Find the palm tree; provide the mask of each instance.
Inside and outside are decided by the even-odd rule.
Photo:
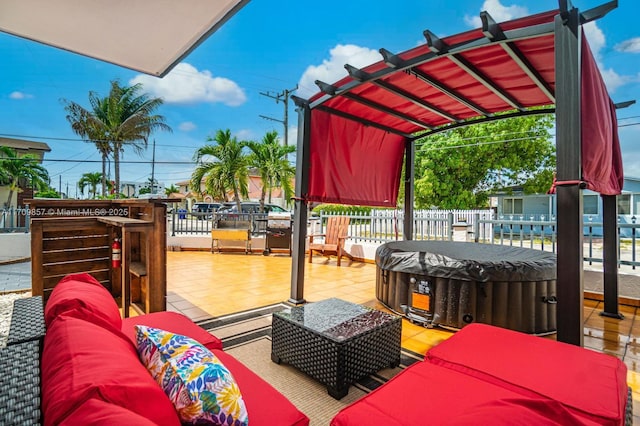
[[[226,200],[226,193],[229,189],[233,192],[235,201],[239,212],[241,211],[240,196],[248,197],[248,156],[243,152],[244,144],[232,136],[229,128],[225,131],[218,130],[214,138],[208,137],[206,141],[214,143],[198,149],[194,155],[194,159],[198,164],[192,175],[191,182],[192,189],[199,192],[203,178],[205,183],[205,190],[214,197],[221,196]],[[210,161],[204,161],[205,157],[212,157]]]
[[[163,103],[162,98],[151,98],[141,92],[142,84],[136,84],[132,86],[121,86],[118,80],[113,80],[111,84],[110,94],[104,98],[98,97],[96,93],[90,92],[89,97],[92,111],[87,111],[76,103],[67,101],[66,109],[69,114],[67,117],[76,133],[93,141],[92,136],[99,135],[102,142],[108,142],[114,161],[115,187],[119,192],[120,184],[120,156],[126,145],[131,146],[138,155],[146,148],[150,134],[156,130],[173,131],[166,123],[164,116],[153,114]]]
[[[103,197],[106,196],[107,185],[106,172],[106,166],[108,158],[111,152],[111,144],[106,139],[103,123],[90,111],[74,102],[63,100],[66,104],[64,108],[67,113],[66,117],[71,125],[73,132],[94,144],[101,155],[102,164],[101,183],[101,193]],[[95,92],[89,92],[89,102],[95,112],[102,100]]]
[[[171,186],[165,188],[165,195],[168,197],[172,195],[170,194],[178,194],[180,189],[173,184],[169,185]]]
[[[84,190],[88,185],[89,189],[89,194],[93,200],[95,199],[97,194],[97,187],[104,179],[104,175],[99,172],[94,172],[92,173],[84,173],[78,181],[78,186],[82,195],[84,195]],[[104,191],[106,188],[102,190]]]
[[[266,133],[261,142],[250,141],[245,144],[252,151],[249,160],[251,165],[257,169],[261,179],[262,187],[260,202],[260,212],[264,211],[265,198],[267,193],[269,194],[269,203],[271,203],[272,189],[279,187],[283,188],[284,196],[288,203],[293,194],[292,180],[295,174],[295,169],[287,159],[288,154],[295,152],[295,145],[284,146],[279,143],[277,130]]]
[[[21,185],[28,181],[34,188],[47,188],[49,181],[49,175],[46,169],[40,163],[40,159],[36,156],[32,154],[26,154],[19,157],[17,151],[8,147],[0,147],[0,153],[4,155],[0,159],[0,179],[8,184],[9,190],[7,201],[4,204],[4,208],[10,208],[14,192],[22,192]]]

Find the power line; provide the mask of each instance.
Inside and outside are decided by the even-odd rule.
[[[289,97],[293,91],[298,89],[297,83],[294,89],[285,89],[280,93],[273,95],[269,92],[260,92],[261,95],[274,99],[278,103],[282,100],[284,104],[284,119],[282,120],[266,116],[260,115],[260,117],[265,119],[279,122],[283,123],[284,127],[284,145],[288,147],[288,105]]]

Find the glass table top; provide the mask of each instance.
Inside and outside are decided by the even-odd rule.
[[[361,334],[393,321],[399,320],[399,317],[370,308],[335,298],[325,300],[291,308],[275,313],[275,315],[315,332],[320,333],[327,337],[338,340],[344,340]]]

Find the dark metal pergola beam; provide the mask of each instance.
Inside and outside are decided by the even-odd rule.
[[[515,109],[523,110],[524,106],[522,105],[506,91],[500,87],[485,74],[467,60],[460,53],[454,53],[445,56],[454,63],[461,68],[468,74],[510,106]],[[429,30],[425,30],[424,35],[430,50],[436,54],[441,55],[450,53],[450,47]]]
[[[484,11],[480,15],[482,23],[482,29],[485,36],[495,42],[500,42],[500,45],[503,49],[511,58],[547,97],[550,101],[555,103],[555,97],[553,90],[522,52],[513,42],[507,42],[504,33],[497,22],[490,16],[488,12]]]
[[[474,119],[454,124],[439,127],[427,132],[423,132],[412,137],[414,141],[422,138],[454,129],[482,123],[490,122],[510,118],[544,114],[550,114],[555,112],[555,108],[545,108],[541,109],[520,111],[498,115],[494,115],[477,119]]]
[[[368,82],[380,79],[397,71],[411,68],[428,62],[435,59],[449,55],[461,53],[485,46],[492,42],[484,37],[479,39],[470,41],[454,45],[448,46],[448,53],[444,54],[437,54],[433,52],[426,53],[406,61],[401,68],[388,67],[367,75],[369,76]],[[504,33],[506,38],[511,41],[525,40],[548,34],[551,35],[554,31],[554,27],[553,23],[547,23],[506,31]],[[333,97],[352,90],[361,85],[364,81],[353,80],[338,88],[335,95],[330,95],[326,94],[309,103],[310,108],[312,109],[322,104]]]
[[[406,138],[410,138],[412,136],[410,134],[399,131],[391,127],[386,126],[348,113],[323,105],[317,107],[317,109],[322,110],[341,117],[349,119],[353,121],[359,122],[368,126],[374,127],[394,134],[397,134]]]
[[[435,88],[461,104],[479,114],[487,116],[493,115],[491,113],[473,102],[455,90],[440,81],[413,67],[408,69],[412,74],[424,82]],[[396,68],[404,68],[404,61],[398,56],[383,48],[382,47],[379,51],[383,57],[386,64],[391,67]]]
[[[356,80],[369,82],[393,94],[413,103],[418,106],[425,109],[446,119],[453,122],[461,122],[460,118],[454,116],[424,100],[390,83],[380,80],[372,79],[369,74],[346,63],[345,67],[352,78],[356,79]],[[346,92],[341,95],[346,96]]]
[[[398,112],[390,108],[352,93],[346,93],[342,96],[367,106],[374,109],[381,111],[389,115],[408,122],[425,129],[433,129],[433,127],[426,123],[410,116],[406,114]]]

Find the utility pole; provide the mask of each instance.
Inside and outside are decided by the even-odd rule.
[[[285,89],[280,93],[275,94],[271,94],[271,92],[260,92],[261,95],[266,96],[273,99],[278,103],[283,100],[284,106],[284,120],[281,120],[271,117],[260,115],[260,117],[265,119],[279,122],[284,124],[284,145],[288,147],[288,103],[289,97],[293,91],[297,90],[298,86],[297,84],[294,89]]]
[[[151,181],[151,194],[155,194],[156,193],[154,179],[155,159],[155,150],[156,144],[154,139],[153,141],[152,158]]]

